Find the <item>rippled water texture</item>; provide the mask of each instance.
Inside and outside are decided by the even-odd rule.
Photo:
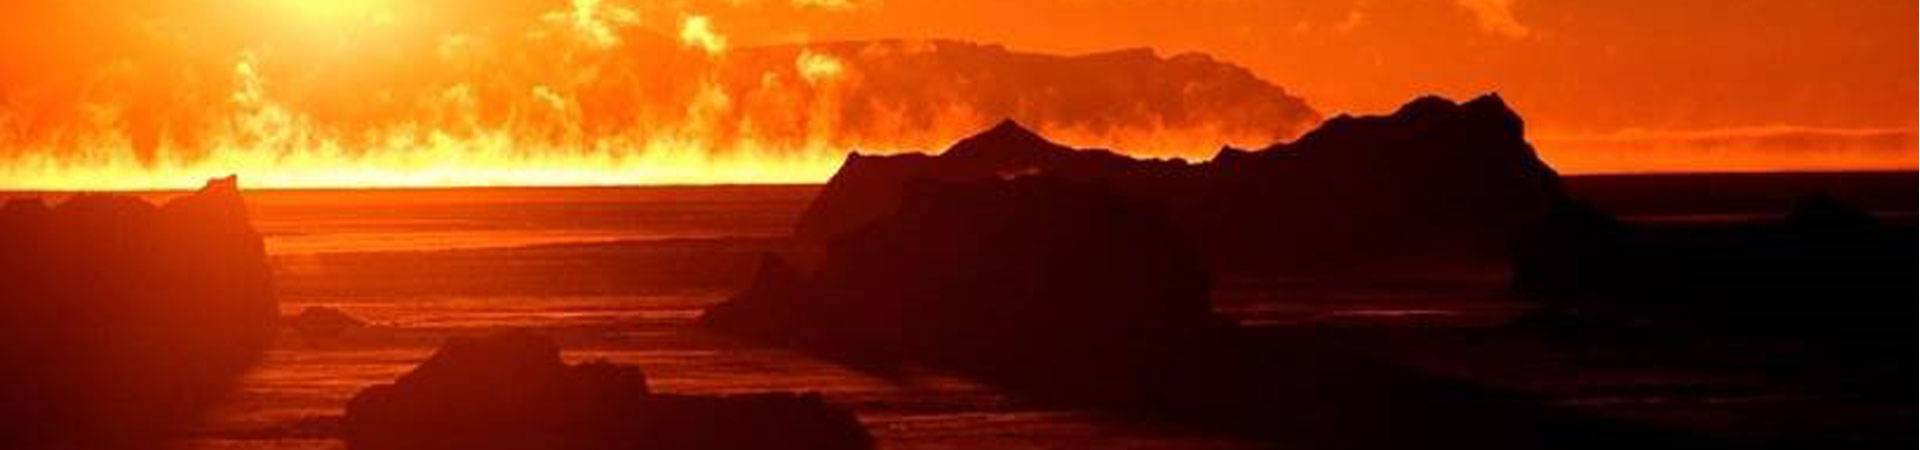
[[[1031,405],[963,378],[920,367],[874,374],[790,351],[755,346],[705,332],[693,325],[698,313],[748,280],[758,253],[783,249],[790,225],[817,187],[758,187],[256,192],[248,194],[256,225],[266,237],[280,287],[284,311],[291,315],[308,306],[334,306],[377,325],[332,338],[285,333],[263,361],[245,376],[228,402],[213,412],[184,448],[338,448],[330,433],[345,401],[363,386],[390,381],[426,357],[446,336],[525,327],[559,338],[569,360],[604,359],[643,366],[657,391],[691,393],[814,390],[857,412],[887,448],[1240,448],[1246,444],[1187,436],[1093,413]]]

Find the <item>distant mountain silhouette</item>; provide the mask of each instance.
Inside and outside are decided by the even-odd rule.
[[[961,181],[1040,173],[1102,184],[1122,194],[1156,204],[1170,212],[1182,229],[1198,243],[1217,270],[1279,270],[1364,276],[1381,272],[1447,265],[1503,266],[1515,235],[1536,225],[1565,195],[1555,172],[1539,160],[1525,139],[1521,119],[1496,96],[1489,95],[1461,104],[1433,96],[1415,100],[1387,117],[1335,117],[1299,139],[1253,151],[1225,148],[1211,161],[1193,164],[1177,160],[1138,160],[1103,150],[1077,150],[1053,143],[1009,120],[961,141],[939,155],[851,155],[796,225],[796,235],[820,243],[886,214],[898,204],[903,184],[914,179]]]
[[[452,339],[417,367],[392,383],[369,387],[352,397],[344,421],[347,445],[354,449],[634,449],[724,450],[793,449],[825,450],[871,448],[872,439],[851,414],[828,405],[818,394],[767,393],[712,397],[652,393],[640,368],[597,361],[571,365],[564,363],[554,341],[522,332],[510,332],[486,337]]]
[[[999,118],[1013,118],[1044,130],[1073,130],[1094,137],[1169,133],[1159,137],[1189,134],[1241,142],[1262,142],[1299,135],[1323,118],[1302,99],[1240,66],[1196,52],[1162,56],[1147,47],[1067,56],[1018,51],[1003,46],[954,40],[865,40],[732,48],[722,60],[692,53],[676,40],[652,41],[635,38],[618,53],[592,91],[580,97],[583,117],[588,123],[618,126],[619,119],[636,116],[679,120],[706,88],[716,89],[729,100],[728,108],[711,118],[720,130],[707,137],[723,148],[735,137],[750,137],[763,142],[825,142],[836,147],[930,145],[963,127],[984,126]],[[833,61],[839,71],[830,75],[813,75],[799,64],[809,59]],[[710,73],[712,84],[706,87],[684,82],[685,73]],[[657,100],[636,103],[634,96]],[[662,64],[679,70],[661,71]]]
[[[240,371],[259,357],[274,331],[277,308],[261,238],[251,226],[235,178],[214,179],[198,192],[157,207],[131,196],[81,194],[53,208],[37,199],[11,200],[0,211],[0,368],[0,446],[83,448],[130,446],[157,439],[207,406]]]

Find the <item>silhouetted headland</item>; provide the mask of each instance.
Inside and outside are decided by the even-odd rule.
[[[1197,244],[1216,273],[1248,271],[1364,276],[1385,272],[1459,266],[1504,268],[1515,237],[1536,226],[1564,195],[1556,173],[1539,160],[1524,138],[1522,121],[1498,96],[1487,95],[1462,104],[1437,97],[1419,98],[1387,116],[1335,117],[1298,139],[1251,151],[1225,148],[1207,163],[1134,159],[1101,149],[1074,149],[1053,143],[1010,121],[960,141],[939,155],[851,155],[795,227],[799,238],[821,242],[858,228],[897,207],[907,180],[969,181],[1037,173],[1094,183],[1164,209]]]
[[[235,178],[213,179],[201,190],[158,206],[127,196],[82,194],[51,208],[38,199],[11,200],[0,213],[0,368],[0,446],[87,448],[133,445],[163,437],[218,397],[230,380],[257,359],[274,333],[277,306],[261,238],[252,228]]]
[[[1157,205],[1113,193],[1094,183],[1043,174],[969,181],[912,180],[903,185],[898,208],[831,240],[819,268],[808,274],[771,255],[763,261],[759,280],[744,293],[707,311],[702,321],[720,331],[801,348],[872,367],[917,363],[957,370],[1033,398],[1132,413],[1236,436],[1316,448],[1398,448],[1413,439],[1444,448],[1604,448],[1625,443],[1676,443],[1672,436],[1574,417],[1516,396],[1320,348],[1314,343],[1257,339],[1212,313],[1208,270],[1189,241]]]
[[[1028,176],[1009,180],[955,181],[916,180],[904,184],[900,208],[832,241],[820,271],[805,277],[778,257],[767,256],[754,285],[731,301],[711,308],[702,319],[718,329],[868,358],[931,358],[988,369],[996,367],[1100,370],[1085,362],[1116,360],[1110,351],[1137,353],[1221,332],[1226,324],[1212,315],[1207,272],[1199,254],[1156,206],[1109,193],[1093,185],[1050,176]]]
[[[872,438],[852,415],[825,402],[818,394],[771,393],[718,396],[673,395],[650,392],[641,368],[598,361],[569,365],[562,361],[558,347],[551,340],[523,332],[509,332],[485,337],[452,339],[425,361],[390,384],[372,386],[355,395],[346,407],[344,430],[349,449],[682,449],[686,450],[769,449],[863,449],[872,447]]]
[[[1741,446],[1762,444],[1597,418],[1471,377],[1456,378],[1298,338],[1323,334],[1235,326],[1212,311],[1213,280],[1237,274],[1366,280],[1426,272],[1481,271],[1497,273],[1525,297],[1553,306],[1587,298],[1620,310],[1683,310],[1744,323],[1762,311],[1787,312],[1820,298],[1912,298],[1912,232],[1879,226],[1871,216],[1816,197],[1779,224],[1673,229],[1632,227],[1568,195],[1558,174],[1539,159],[1524,138],[1522,120],[1495,95],[1460,103],[1427,96],[1387,116],[1334,118],[1297,140],[1250,151],[1228,148],[1208,162],[1135,159],[1104,150],[1062,147],[1009,120],[959,142],[940,155],[851,156],[796,224],[796,234],[821,250],[764,258],[756,283],[702,317],[707,327],[874,366],[925,364],[956,370],[1034,398],[1125,412],[1268,442],[1317,448],[1576,448]],[[1593,333],[1673,343],[1690,335],[1630,336],[1624,321],[1607,323]],[[1891,360],[1883,346],[1856,346],[1857,360]],[[1524,326],[1487,333],[1508,339],[1537,340]],[[1840,436],[1808,436],[1781,446],[1814,446]],[[1748,307],[1787,298],[1790,307]],[[1741,339],[1714,335],[1715,344]]]

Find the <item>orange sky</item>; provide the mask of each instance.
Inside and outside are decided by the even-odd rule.
[[[781,26],[793,23],[754,8],[714,10],[741,12],[714,18],[741,42],[895,36],[962,37],[1045,51],[1078,52],[1147,45],[1166,52],[1203,51],[1244,65],[1329,111],[1384,112],[1422,92],[1461,96],[1499,90],[1542,131],[1589,133],[1635,128],[1680,130],[1785,125],[1825,128],[1913,128],[1916,108],[1916,9],[1915,2],[1863,0],[1679,0],[1648,2],[1537,0],[1348,0],[1322,1],[1218,0],[982,0],[963,2],[915,0],[845,1],[849,8],[810,11],[798,29]]]
[[[511,92],[555,105],[562,113],[597,100],[593,92],[568,90],[574,68],[594,67],[593,78],[620,70],[687,70],[686,85],[704,83],[694,68],[713,64],[681,56],[612,62],[594,52],[651,44],[642,33],[720,61],[730,49],[767,45],[878,38],[954,38],[1047,53],[1080,53],[1146,46],[1165,56],[1196,50],[1244,66],[1327,114],[1385,112],[1421,93],[1462,97],[1497,90],[1529,120],[1530,136],[1555,166],[1575,172],[1913,167],[1916,114],[1916,4],[1908,1],[1710,0],[1623,2],[1540,0],[1354,0],[1314,1],[1208,0],[681,0],[652,2],[611,0],[83,0],[0,6],[0,144],[0,155],[53,154],[59,161],[0,159],[0,174],[69,171],[40,184],[87,186],[142,169],[106,147],[184,147],[166,142],[217,142],[229,151],[179,150],[190,155],[217,155],[229,161],[195,170],[246,170],[274,164],[361,170],[359,181],[427,185],[467,177],[513,178],[530,165],[555,182],[609,183],[645,168],[641,182],[798,181],[822,177],[846,136],[797,144],[756,142],[726,155],[756,155],[770,145],[809,145],[825,155],[718,159],[681,148],[713,145],[711,123],[678,124],[666,132],[650,129],[644,143],[542,139],[559,147],[632,146],[679,149],[638,159],[578,148],[554,149],[537,161],[517,161],[527,133],[566,135],[574,126],[471,131],[443,137],[426,130],[504,110],[519,125],[524,107],[496,105],[481,77],[522,76]],[[382,127],[380,136],[339,136],[316,131],[340,121],[403,120],[408,127]],[[390,92],[435,94],[397,116],[364,105]],[[743,108],[741,98],[712,98],[703,89],[669,115],[696,115],[704,108]],[[98,138],[90,127],[138,137],[142,128],[163,129],[158,138]],[[325,185],[330,172],[306,169],[292,185]],[[804,97],[816,105],[836,91],[816,82]],[[414,147],[436,147],[401,157],[352,159]],[[301,146],[300,158],[257,159],[255,153],[288,151]],[[837,61],[804,54],[819,68],[842,69]],[[386,142],[379,149],[350,148],[368,141]]]

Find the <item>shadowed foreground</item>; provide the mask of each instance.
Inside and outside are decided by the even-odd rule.
[[[419,366],[390,384],[372,386],[355,395],[346,408],[344,437],[351,449],[396,449],[774,449],[838,450],[871,448],[872,439],[851,414],[829,405],[817,394],[768,393],[725,396],[693,396],[653,393],[639,368],[599,361],[565,365],[554,342],[529,334],[512,332],[480,338],[454,338]]]
[[[1854,336],[1829,341],[1819,336],[1853,325],[1881,331],[1886,321],[1864,320],[1912,299],[1911,229],[1883,228],[1864,215],[1827,202],[1812,202],[1775,229],[1710,226],[1705,230],[1619,231],[1566,194],[1557,175],[1533,156],[1516,116],[1494,96],[1460,104],[1436,98],[1417,99],[1389,117],[1336,118],[1299,140],[1251,153],[1228,149],[1206,164],[1145,160],[1055,145],[1009,122],[957,144],[939,156],[852,157],[800,220],[796,233],[824,248],[764,259],[757,282],[701,319],[717,330],[877,368],[924,364],[961,371],[1032,398],[1124,412],[1274,444],[1312,448],[1597,448],[1807,447],[1843,442],[1888,444],[1882,437],[1805,434],[1782,441],[1722,439],[1672,427],[1600,417],[1477,377],[1351,351],[1322,333],[1241,328],[1213,315],[1214,277],[1252,273],[1283,279],[1380,280],[1519,271],[1519,292],[1537,300],[1578,292],[1625,314],[1561,328],[1567,333],[1633,339],[1635,324],[1655,316],[1685,330],[1655,338],[1669,344],[1761,342],[1726,331],[1740,327],[1787,331],[1789,338],[1851,356],[1816,360],[1807,367],[1877,369],[1910,356]],[[1782,321],[1789,313],[1834,305],[1838,321]],[[1877,387],[1849,392],[1878,398],[1900,390]]]
[[[80,195],[52,208],[37,199],[10,200],[0,212],[0,448],[91,448],[145,445],[167,436],[218,398],[229,382],[258,357],[275,330],[276,302],[260,236],[251,227],[234,178],[212,181],[200,191],[157,207],[136,198],[102,195]]]
[[[770,257],[757,284],[735,299],[710,310],[702,320],[718,329],[875,366],[921,363],[960,370],[1035,398],[1133,412],[1232,435],[1312,448],[1397,448],[1414,441],[1446,448],[1615,448],[1633,445],[1699,445],[1681,437],[1586,419],[1538,405],[1525,398],[1332,351],[1310,343],[1258,339],[1211,313],[1209,276],[1199,256],[1163,215],[1153,208],[1075,181],[1038,176],[976,183],[909,183],[899,210],[833,242],[819,271],[808,276]]]

